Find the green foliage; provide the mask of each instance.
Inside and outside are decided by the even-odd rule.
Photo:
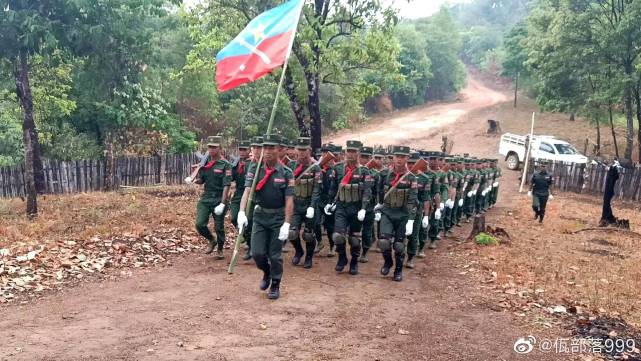
[[[485,246],[490,245],[498,245],[500,244],[499,240],[492,236],[486,233],[482,232],[478,234],[475,237],[476,244]]]
[[[427,91],[427,99],[442,99],[450,94],[459,90],[464,86],[466,73],[464,65],[459,58],[459,54],[462,46],[462,41],[456,25],[451,17],[450,12],[446,7],[442,7],[441,10],[430,18],[418,20],[416,23],[416,28],[420,33],[425,34],[426,47],[428,56],[431,61],[431,72],[433,75],[430,85]]]
[[[416,29],[415,25],[410,23],[400,24],[396,31],[395,35],[401,43],[401,50],[399,58],[401,65],[401,74],[403,77],[402,81],[396,82],[391,88],[391,95],[394,106],[398,108],[408,107],[421,104],[425,102],[428,87],[433,76],[431,72],[431,59],[428,57],[426,39]]]

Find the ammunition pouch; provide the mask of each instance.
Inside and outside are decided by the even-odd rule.
[[[389,194],[384,203],[388,208],[395,209],[401,208],[405,207],[408,203],[409,195],[409,189],[401,189],[395,188],[389,192]],[[390,187],[385,187],[385,194],[389,191]]]
[[[295,197],[298,198],[307,198],[311,197],[313,193],[314,183],[314,178],[309,178],[305,179],[301,179],[297,181],[296,180],[295,189]]]
[[[350,184],[344,185],[340,184],[338,191],[338,200],[344,203],[349,203],[358,202],[362,201],[363,192],[359,184]]]

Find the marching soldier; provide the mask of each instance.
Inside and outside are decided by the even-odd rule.
[[[448,183],[447,190],[447,197],[443,198],[444,207],[443,226],[443,235],[446,236],[451,233],[452,222],[454,205],[454,201],[456,193],[456,184],[459,178],[453,168],[454,164],[454,159],[451,157],[445,157],[444,160],[443,172],[445,173],[445,177]]]
[[[363,222],[362,235],[362,253],[359,259],[359,262],[364,263],[368,263],[368,258],[367,254],[373,243],[374,237],[374,224],[377,219],[380,220],[380,213],[375,214],[374,209],[376,202],[375,197],[370,197],[370,201],[367,206],[365,218]],[[368,167],[373,155],[373,148],[365,146],[361,148],[359,158],[359,163],[363,166],[368,168],[372,179],[372,194],[376,195],[376,180],[378,176],[378,170],[374,167]]]
[[[464,202],[465,213],[466,215],[466,222],[469,223],[470,219],[475,216],[476,212],[475,208],[478,183],[480,176],[477,166],[478,165],[476,159],[471,158],[467,160],[468,172],[468,187],[466,191],[466,198]]]
[[[436,249],[436,242],[439,238],[440,240],[439,233],[441,229],[444,206],[444,201],[447,197],[447,192],[448,186],[445,173],[440,170],[440,161],[443,157],[441,152],[432,152],[430,158],[430,166],[435,177],[435,181],[433,185],[434,189],[432,198],[434,211],[433,222],[430,222],[430,228],[428,232],[429,242],[428,248],[432,249]]]
[[[539,218],[539,223],[542,223],[545,215],[545,212],[548,199],[553,199],[550,189],[553,183],[552,176],[547,171],[547,160],[539,160],[539,170],[532,175],[530,185],[530,189],[528,193],[528,196],[532,197],[532,208],[535,214],[535,219]]]
[[[281,135],[275,135],[277,136],[279,140],[278,149],[278,158],[281,165],[287,166],[291,160],[293,160],[288,157],[288,147],[290,143],[290,141],[285,137]]]
[[[320,167],[314,163],[310,155],[311,149],[311,145],[310,138],[298,138],[295,147],[297,151],[297,160],[290,162],[290,169],[294,170],[293,175],[295,182],[294,210],[289,238],[295,250],[292,260],[292,265],[299,265],[302,255],[305,255],[304,268],[311,268],[313,263],[313,257],[316,246],[316,238],[314,234],[314,228],[317,221],[316,211],[319,202],[322,184],[322,173]],[[305,252],[303,249],[300,238],[301,226],[304,227],[302,237],[305,243]]]
[[[490,199],[490,207],[493,207],[496,203],[498,198],[499,184],[499,180],[502,176],[501,170],[499,166],[498,165],[498,159],[492,159],[492,167],[494,170],[494,182],[493,182],[491,194]]]
[[[235,190],[230,202],[231,216],[231,221],[233,225],[237,225],[237,218],[240,207],[240,201],[241,201],[245,186],[245,176],[251,162],[249,150],[251,143],[250,141],[241,141],[238,146],[239,156],[232,164],[232,179],[235,185]],[[245,229],[245,239],[249,247],[251,242],[248,236],[247,229]],[[243,258],[243,260],[248,260],[251,258],[249,248],[247,252]]]
[[[480,214],[484,213],[483,207],[485,200],[485,194],[487,183],[488,177],[488,173],[485,166],[486,159],[481,159],[478,166],[479,172],[479,178],[477,191],[476,196],[476,202],[475,204],[476,214]]]
[[[427,206],[430,211],[425,214],[428,216],[427,227],[422,227],[419,233],[418,254],[418,258],[425,258],[424,248],[427,240],[429,239],[429,233],[433,231],[432,227],[437,223],[438,219],[436,219],[437,211],[438,209],[436,200],[440,201],[440,189],[436,172],[432,169],[428,169],[424,172],[424,176],[428,179],[425,188],[430,190],[425,195],[427,198]],[[435,152],[427,151],[422,151],[420,154],[422,158],[428,161],[428,165],[432,165],[433,169],[434,167]]]
[[[244,210],[246,206],[254,176],[258,179],[255,191],[256,206],[254,208],[252,234],[252,255],[258,268],[263,271],[263,277],[259,285],[260,290],[265,290],[271,286],[268,295],[268,299],[278,299],[280,295],[280,285],[283,271],[282,248],[289,235],[294,205],[293,199],[295,182],[291,170],[279,163],[277,147],[280,142],[277,135],[268,134],[264,136],[263,141],[264,164],[257,173],[258,165],[253,164],[246,177],[245,190],[241,202],[241,210],[238,215],[238,225],[241,230],[249,223]]]
[[[377,187],[379,203],[376,207],[381,210],[381,237],[379,241],[379,246],[383,252],[384,264],[380,271],[383,276],[389,274],[391,268],[394,264],[394,281],[400,282],[402,278],[402,272],[405,255],[405,237],[411,235],[414,229],[414,222],[416,215],[417,201],[417,179],[409,170],[407,164],[410,148],[405,146],[393,146],[392,151],[394,157],[392,166],[380,173]],[[394,261],[392,257],[392,248],[394,252]]]
[[[453,214],[453,219],[452,226],[457,225],[455,226],[461,227],[460,221],[462,217],[464,201],[465,197],[464,191],[467,187],[467,174],[464,168],[464,159],[457,157],[455,165],[456,165],[457,181],[455,189],[456,195],[454,202],[455,202]]]
[[[349,272],[352,276],[358,274],[358,259],[360,255],[360,236],[362,225],[366,215],[366,209],[370,201],[372,186],[372,178],[368,169],[359,165],[358,160],[359,152],[362,145],[359,141],[349,140],[346,147],[345,161],[336,165],[336,176],[331,193],[335,195],[335,229],[332,236],[339,258],[335,268],[336,272],[342,272],[347,264],[346,243],[349,242],[351,256]],[[325,208],[325,214],[332,212],[333,204],[328,204]]]
[[[431,207],[431,185],[433,181],[432,175],[422,172],[417,175],[417,209],[412,234],[408,236],[407,252],[408,256],[406,267],[412,269],[415,267],[414,260],[413,260],[417,253],[419,246],[421,232],[429,227],[429,222]],[[419,153],[411,153],[408,162],[408,167],[412,167],[415,163],[421,159]]]
[[[323,166],[322,170],[322,180],[321,193],[319,203],[319,210],[324,210],[327,205],[332,204],[336,194],[332,194],[332,188],[335,178],[335,164],[333,161]],[[329,243],[329,249],[327,255],[329,257],[334,257],[334,242],[332,238],[334,231],[334,214],[323,212],[322,217],[322,224],[325,230]],[[321,150],[323,156],[330,152],[337,154],[335,147],[331,143],[322,145]],[[322,243],[317,249],[318,253],[322,248]]]
[[[219,136],[209,136],[207,141],[209,160],[198,172],[198,178],[195,183],[204,185],[204,191],[197,205],[196,228],[199,233],[208,240],[209,245],[205,252],[207,254],[211,254],[217,243],[217,259],[224,259],[223,248],[225,240],[224,223],[224,214],[232,178],[231,164],[221,157],[221,146],[222,138]],[[216,240],[208,228],[209,217],[213,214],[216,234]]]

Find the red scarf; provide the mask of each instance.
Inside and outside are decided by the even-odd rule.
[[[216,160],[212,160],[203,167],[205,169],[203,170],[208,170],[212,168],[215,164],[218,161]]]
[[[237,173],[240,175],[244,174],[245,170],[245,162],[244,160],[240,160],[238,166]]]
[[[353,174],[353,172],[356,167],[352,168],[353,167],[347,167],[346,165],[346,172],[341,182],[342,185],[346,185],[349,184],[352,178]]]
[[[391,183],[392,186],[395,186],[403,175],[402,173],[398,173],[398,175],[397,173],[394,179]],[[406,169],[407,171],[407,166]]]
[[[294,178],[297,178],[300,174],[301,173],[302,173],[304,165],[301,163],[296,169],[293,174]]]
[[[265,167],[265,175],[260,181],[256,187],[256,190],[259,191],[263,188],[271,176],[276,170],[276,168],[270,168],[266,166]]]

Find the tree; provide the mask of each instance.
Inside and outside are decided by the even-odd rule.
[[[393,8],[383,7],[377,0],[362,0],[346,2],[337,0],[317,0],[305,5],[294,44],[285,82],[285,91],[300,134],[311,134],[314,149],[320,148],[322,127],[321,86],[338,86],[360,100],[380,92],[381,84],[368,83],[368,75],[374,71],[392,77],[398,74],[399,65],[397,59],[399,48],[391,33],[397,20]],[[270,1],[208,0],[193,9],[189,19],[194,40],[198,43],[195,48],[200,55],[198,61],[192,56],[192,64],[206,64],[209,60],[202,60],[202,50],[218,51],[240,31],[248,21],[264,11],[277,5],[281,1]],[[220,21],[221,14],[225,14],[226,18],[233,21]],[[211,59],[211,52],[205,55]],[[383,82],[388,79],[377,79]]]
[[[34,104],[30,78],[29,59],[36,54],[45,53],[57,47],[60,41],[65,41],[64,32],[68,25],[76,19],[71,15],[75,9],[75,2],[62,0],[55,0],[44,2],[33,0],[1,0],[0,5],[0,48],[4,49],[0,56],[11,64],[15,81],[16,92],[23,114],[23,139],[25,154],[25,177],[27,200],[27,216],[33,219],[37,214],[37,190],[43,188],[44,182],[38,134],[34,118]]]
[[[528,76],[525,64],[528,58],[528,55],[524,46],[524,42],[528,36],[526,23],[520,22],[513,27],[506,35],[503,42],[503,48],[506,55],[502,63],[502,71],[501,75],[511,77],[515,80],[514,103],[514,107],[517,108],[517,99],[519,76]]]
[[[460,35],[447,7],[442,7],[439,12],[429,18],[416,21],[416,29],[425,36],[426,46],[428,56],[431,62],[431,72],[433,75],[430,86],[427,91],[427,99],[442,99],[448,95],[459,90],[464,86],[466,73],[464,65],[459,58],[462,44]]]

